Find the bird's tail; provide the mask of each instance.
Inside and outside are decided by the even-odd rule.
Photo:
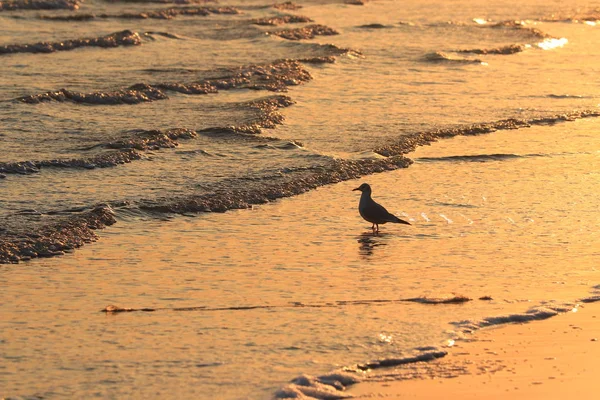
[[[395,223],[399,223],[408,225],[412,225],[410,223],[404,220],[400,219],[396,217]]]

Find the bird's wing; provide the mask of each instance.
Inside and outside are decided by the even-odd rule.
[[[388,212],[383,206],[379,204],[374,201],[368,203],[363,210],[363,213],[368,217],[372,219],[377,220],[384,222],[394,222],[397,218]]]

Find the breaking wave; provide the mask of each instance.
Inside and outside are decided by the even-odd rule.
[[[490,54],[507,55],[513,54],[521,52],[525,50],[526,46],[521,44],[511,44],[513,45],[502,46],[497,48],[489,49],[468,49],[458,50],[455,52],[462,53],[470,53],[484,55]]]
[[[445,139],[457,136],[464,136],[485,134],[494,132],[500,130],[507,130],[520,129],[538,125],[551,125],[568,121],[572,121],[583,118],[593,118],[600,117],[600,111],[596,110],[585,110],[527,119],[508,119],[485,123],[468,125],[451,128],[446,128],[423,132],[418,132],[406,135],[402,137],[394,143],[382,146],[373,151],[383,156],[389,156],[409,153],[415,150],[418,146],[422,146],[430,144],[440,139]]]
[[[126,137],[106,143],[95,145],[88,149],[115,149],[119,151],[111,151],[96,155],[77,159],[59,159],[35,161],[0,162],[0,173],[17,174],[25,175],[39,172],[43,168],[63,168],[90,169],[111,167],[141,159],[143,156],[141,152],[178,147],[180,139],[192,139],[197,137],[198,133],[207,135],[214,134],[254,135],[261,133],[263,128],[272,128],[283,122],[283,117],[276,111],[280,108],[292,105],[293,101],[288,96],[273,96],[265,98],[254,100],[241,105],[241,107],[254,111],[253,116],[246,123],[234,126],[206,128],[197,132],[193,130],[182,128],[174,128],[166,130],[131,130]]]
[[[39,42],[34,44],[12,45],[6,45],[0,46],[0,55],[4,54],[23,53],[52,53],[58,51],[68,51],[83,47],[91,47],[112,48],[120,46],[134,46],[141,45],[142,40],[139,34],[129,30],[125,30],[100,37],[83,39],[75,39],[58,42]]]
[[[88,14],[66,15],[43,15],[39,16],[40,19],[56,21],[89,21],[97,19],[158,19],[165,20],[172,19],[178,16],[196,16],[223,15],[235,15],[240,13],[239,10],[233,7],[197,7],[193,8],[173,8],[135,13],[109,14]]]
[[[143,83],[135,84],[124,90],[105,92],[83,93],[75,92],[65,89],[21,97],[16,100],[29,104],[34,104],[49,101],[69,102],[102,105],[137,104],[168,99],[166,92],[170,91],[190,95],[200,95],[218,92],[224,90],[242,89],[261,90],[276,92],[285,92],[289,86],[299,85],[312,79],[310,73],[303,67],[301,63],[326,63],[334,61],[333,56],[296,60],[284,59],[269,64],[253,65],[207,72],[218,77],[209,79],[201,79],[191,82],[166,82],[150,84]]]
[[[455,57],[443,52],[435,52],[427,54],[423,57],[423,62],[436,63],[463,64],[486,64],[482,60],[478,59],[464,58]]]
[[[76,0],[9,0],[7,1],[0,2],[0,11],[30,10],[57,10],[61,9],[66,10],[76,10],[79,8],[80,2]]]
[[[277,36],[284,39],[291,40],[299,40],[312,39],[318,36],[325,36],[338,35],[339,33],[335,30],[326,26],[320,25],[311,25],[301,28],[287,29],[265,32],[269,35]]]

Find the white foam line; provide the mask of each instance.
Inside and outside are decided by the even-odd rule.
[[[458,327],[460,332],[464,334],[472,332],[485,327],[493,326],[517,322],[526,322],[546,319],[562,313],[577,311],[577,304],[559,304],[557,305],[550,305],[534,307],[524,313],[516,314],[511,314],[488,317],[477,320],[466,320],[452,323]]]
[[[453,222],[452,220],[447,217],[443,214],[439,214],[441,218],[442,217],[448,224],[452,224]]]
[[[427,215],[423,212],[420,214],[423,219],[427,222],[430,222],[430,220]]]

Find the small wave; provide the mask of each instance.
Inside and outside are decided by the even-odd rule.
[[[339,33],[335,30],[326,26],[320,25],[311,25],[301,28],[291,29],[287,29],[276,31],[270,31],[265,33],[268,35],[272,35],[280,37],[284,39],[291,40],[295,40],[312,39],[317,36],[323,36],[338,35]]]
[[[61,15],[57,16],[51,15],[43,15],[39,16],[40,19],[58,21],[80,21],[78,22],[91,21],[97,19],[158,19],[165,20],[172,19],[178,16],[207,16],[212,14],[223,15],[235,15],[240,13],[239,10],[233,7],[196,7],[194,8],[173,8],[135,13],[109,14],[91,14]]]
[[[485,123],[474,124],[452,128],[447,128],[424,132],[419,132],[402,136],[397,142],[380,147],[374,150],[377,153],[384,156],[388,156],[409,153],[413,151],[419,146],[427,145],[440,139],[444,139],[462,135],[476,135],[485,134],[501,130],[508,130],[525,128],[535,125],[553,125],[557,123],[568,121],[572,121],[583,118],[591,118],[600,117],[600,111],[594,110],[583,110],[537,118],[525,119],[508,119]]]
[[[173,33],[156,31],[149,31],[144,33],[144,36],[152,39],[155,40],[154,36],[161,36],[166,38],[178,40],[183,40],[184,38],[183,37]]]
[[[486,64],[482,60],[478,59],[463,58],[459,58],[453,57],[443,52],[435,52],[427,54],[423,57],[423,61],[433,63],[446,63],[467,64]]]
[[[318,57],[306,58],[298,59],[299,62],[311,64],[317,64],[334,63],[336,59],[335,58],[334,56],[324,56],[322,57]]]
[[[205,135],[221,135],[225,134],[242,135],[253,135],[260,134],[264,128],[273,128],[277,125],[283,123],[284,117],[277,111],[281,108],[290,106],[295,103],[292,99],[287,96],[279,95],[255,100],[241,104],[256,111],[256,115],[246,123],[234,126],[220,127],[211,127],[196,131]]]
[[[379,360],[350,367],[317,377],[308,375],[302,375],[294,379],[287,385],[276,392],[274,397],[277,399],[285,399],[306,398],[327,400],[336,399],[352,398],[355,396],[345,391],[348,387],[364,380],[363,375],[365,371],[373,369],[384,368],[416,363],[421,362],[429,362],[446,356],[448,352],[435,349],[431,350],[427,350],[421,351],[414,355],[400,358],[392,358]]]
[[[4,54],[23,53],[50,53],[58,51],[67,51],[82,47],[92,47],[111,48],[121,46],[130,46],[141,45],[142,40],[139,34],[129,30],[126,30],[95,38],[79,39],[75,39],[52,43],[46,42],[41,42],[33,44],[13,45],[8,45],[0,46],[0,55]]]
[[[9,0],[0,2],[0,11],[30,10],[59,10],[57,9],[76,10],[79,8],[80,2],[76,0],[30,0],[32,1],[24,0],[19,0],[13,1]]]
[[[390,25],[386,25],[378,23],[373,23],[371,24],[367,24],[358,26],[358,28],[365,29],[385,29],[393,27]]]
[[[97,237],[94,231],[116,223],[113,210],[108,205],[98,205],[89,211],[65,218],[55,223],[41,228],[34,234],[23,235],[11,232],[3,232],[0,238],[0,263],[15,263],[37,257],[52,257],[62,255],[66,252],[90,242],[95,241]]]
[[[415,161],[424,162],[482,162],[499,161],[516,159],[528,157],[530,155],[525,156],[514,154],[483,154],[479,155],[450,156],[442,157],[424,157],[416,159]],[[531,155],[532,156],[546,156],[541,154]]]
[[[136,104],[159,100],[168,99],[167,95],[159,89],[146,85],[128,89],[110,92],[102,92],[86,93],[74,92],[63,88],[57,91],[52,91],[40,94],[21,97],[16,100],[29,104],[36,104],[49,101],[54,101],[63,102],[68,101],[76,103],[99,105]]]
[[[385,368],[414,363],[419,362],[425,362],[434,360],[438,358],[445,357],[448,352],[435,349],[437,350],[431,351],[425,351],[419,354],[413,356],[398,358],[392,358],[384,359],[357,365],[357,368],[361,370],[375,369],[378,368]]]
[[[413,298],[404,300],[406,301],[424,304],[460,304],[471,301],[472,299],[466,296],[462,295],[453,295],[445,297],[430,297],[426,296]]]
[[[506,29],[521,32],[526,34],[527,36],[535,38],[544,39],[552,38],[552,36],[536,28],[530,27],[525,21],[515,20],[508,20],[495,23],[479,24],[477,26],[495,29]]]
[[[161,83],[150,85],[156,88],[164,90],[169,90],[187,94],[198,94],[215,93],[221,90],[241,89],[262,90],[266,90],[276,92],[282,92],[286,91],[288,86],[292,86],[299,85],[312,79],[310,73],[301,65],[300,61],[291,59],[286,59],[267,64],[260,64],[228,69],[223,69],[212,73],[221,75],[217,78],[207,79],[192,83]],[[129,89],[138,88],[134,86]]]
[[[398,299],[378,299],[344,300],[330,301],[323,303],[314,303],[294,302],[278,305],[245,305],[218,307],[195,306],[185,307],[164,308],[148,307],[141,308],[123,307],[115,305],[109,305],[100,310],[100,312],[109,313],[138,312],[175,311],[183,311],[187,312],[192,311],[206,312],[225,311],[244,311],[262,309],[303,308],[335,308],[353,306],[374,306],[405,303],[431,304],[435,305],[448,304],[461,304],[472,300],[471,298],[461,295],[452,294],[448,296],[438,297],[424,296],[412,298]],[[22,213],[41,214],[36,210],[23,210]],[[490,296],[482,296],[479,300],[491,300]],[[70,210],[70,212],[79,210]]]
[[[58,159],[38,161],[28,161],[5,163],[0,163],[0,172],[5,173],[26,175],[40,172],[41,168],[65,168],[84,169],[107,168],[141,159],[142,155],[139,151],[157,150],[163,148],[173,148],[179,146],[178,139],[190,139],[198,136],[195,131],[182,128],[175,128],[162,131],[158,130],[136,130],[130,131],[131,136],[104,144],[93,146],[109,149],[118,149],[94,156],[77,159]]]
[[[470,53],[484,55],[490,54],[507,55],[513,54],[521,52],[525,50],[526,46],[521,44],[512,44],[509,45],[491,49],[472,49],[456,50],[456,52],[461,53]]]
[[[21,97],[16,100],[29,104],[35,104],[47,101],[66,101],[96,105],[106,105],[137,104],[167,99],[169,97],[163,92],[170,91],[191,95],[217,93],[221,90],[246,89],[285,92],[288,86],[299,85],[312,79],[310,73],[304,68],[299,60],[284,59],[268,64],[251,65],[212,72],[220,74],[219,78],[207,79],[191,83],[175,82],[167,82],[152,84],[141,83],[133,85],[124,90],[108,92],[78,93],[65,89]],[[332,62],[330,58],[307,59],[301,61],[305,62]],[[286,102],[292,105],[291,99]]]
[[[132,130],[133,136],[129,138],[110,142],[104,146],[111,149],[124,149],[147,150],[157,150],[161,148],[173,148],[178,146],[178,139],[190,139],[196,137],[197,133],[193,130],[181,128],[176,128],[163,131],[157,130]]]
[[[291,1],[285,1],[287,2],[277,3],[272,5],[272,9],[273,8],[280,10],[297,10],[302,8],[302,6],[295,3]]]
[[[549,304],[532,308],[524,313],[510,314],[483,318],[476,320],[466,320],[452,323],[463,333],[471,333],[476,330],[487,327],[512,323],[520,323],[546,319],[557,315],[563,313],[571,311],[576,308],[576,304],[557,304],[555,305]]]
[[[265,26],[274,26],[293,23],[308,23],[314,21],[310,18],[305,16],[291,15],[282,15],[284,16],[270,17],[265,17],[252,20],[251,23],[256,25]]]
[[[254,147],[258,149],[273,150],[295,150],[299,149],[303,147],[301,143],[296,141],[284,141],[277,144],[263,143]],[[285,168],[285,170],[295,170],[295,168]],[[307,168],[305,167],[297,167],[300,168]]]
[[[64,168],[87,169],[103,168],[112,167],[117,165],[132,162],[130,161],[141,159],[141,154],[133,149],[121,151],[109,152],[89,158],[73,159],[60,159],[37,161],[29,161],[6,163],[0,163],[0,172],[5,173],[26,175],[40,172],[41,168]]]
[[[593,295],[595,296],[591,296],[584,298],[581,299],[581,302],[586,303],[591,303],[600,301],[600,295]]]
[[[556,99],[570,99],[574,98],[579,99],[588,98],[588,97],[580,95],[576,95],[562,94],[563,95],[555,94],[550,94],[545,97]]]

